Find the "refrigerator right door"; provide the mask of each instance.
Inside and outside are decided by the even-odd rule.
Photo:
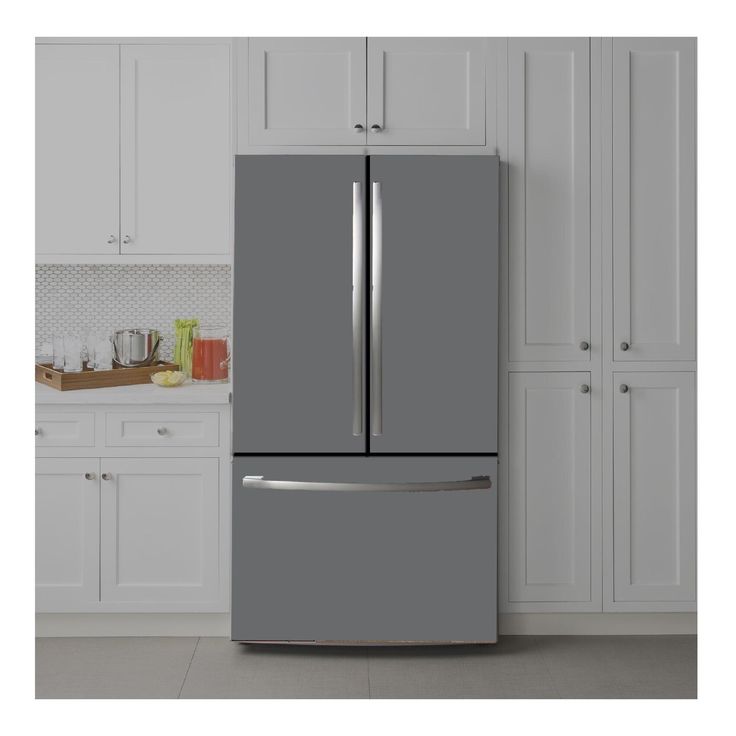
[[[371,232],[370,252],[371,306],[369,318],[370,366],[369,432],[371,453],[495,453],[497,449],[498,237],[499,221],[498,156],[449,156],[372,156],[370,160]]]

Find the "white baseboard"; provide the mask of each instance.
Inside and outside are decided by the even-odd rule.
[[[54,613],[36,614],[36,637],[187,636],[230,636],[230,614],[176,613]],[[697,629],[696,613],[522,613],[499,615],[499,634],[552,635],[625,635],[658,634],[695,634]]]
[[[539,635],[602,635],[697,634],[697,613],[640,613],[618,612],[616,613],[530,613],[500,614],[499,619],[499,633],[509,635],[516,634]]]
[[[36,637],[75,637],[166,636],[196,637],[201,636],[230,636],[230,615],[226,613],[36,613]]]

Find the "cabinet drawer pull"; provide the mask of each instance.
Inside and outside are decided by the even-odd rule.
[[[626,384],[620,384],[619,389],[620,392],[624,394],[629,392],[629,386]]]
[[[585,341],[581,341],[579,345],[580,350],[583,351],[587,351],[591,348],[589,342]]]
[[[376,124],[372,124],[370,127],[371,132],[376,133],[380,132],[382,129],[381,125]]]
[[[35,430],[35,436],[39,436],[42,434],[42,430],[38,427],[36,427]]]
[[[108,481],[112,480],[112,474],[106,472],[101,474],[101,478],[106,481]]]
[[[581,393],[586,394],[590,392],[590,386],[586,384],[581,384],[580,389]]]
[[[156,431],[159,436],[164,436],[168,433],[166,427],[161,426],[163,427],[158,427]]]
[[[358,123],[354,125],[354,130],[357,132],[361,132],[364,130],[364,126],[362,124]]]
[[[620,343],[620,349],[623,351],[627,351],[630,349],[630,345],[628,342],[624,341]]]
[[[84,474],[85,479],[88,480],[95,480],[96,478],[96,474],[94,473],[88,472]]]

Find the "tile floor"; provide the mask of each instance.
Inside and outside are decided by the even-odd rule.
[[[696,698],[696,636],[613,636],[607,637],[505,636],[494,646],[376,648],[240,645],[223,638],[177,638],[155,637],[115,638],[41,638],[36,641],[36,698]]]

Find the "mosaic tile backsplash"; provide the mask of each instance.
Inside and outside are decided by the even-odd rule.
[[[120,265],[36,264],[36,355],[48,354],[53,332],[79,332],[85,336],[91,330],[110,330],[126,328],[155,328],[162,332],[161,359],[171,359],[173,351],[173,321],[177,318],[199,318],[201,322],[231,325],[231,267],[227,265],[172,265],[152,264]]]

